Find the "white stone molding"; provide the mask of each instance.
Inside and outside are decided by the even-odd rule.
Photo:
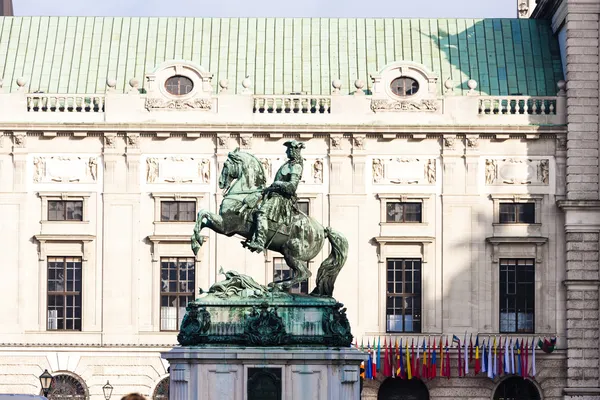
[[[167,110],[197,110],[208,111],[212,109],[213,105],[213,101],[211,98],[203,99],[172,99],[150,98],[146,98],[145,103],[145,108],[149,111],[158,109]]]
[[[197,109],[210,109],[212,104],[212,99],[213,88],[211,84],[212,74],[200,66],[188,61],[167,61],[160,65],[152,72],[146,75],[148,96],[146,103],[146,108],[148,108],[148,99],[154,105],[149,108],[175,108],[179,107]],[[192,81],[193,87],[189,94],[181,96],[173,95],[166,90],[165,85],[167,79],[173,76],[184,76]],[[196,102],[196,100],[208,100],[208,102]]]
[[[98,156],[82,156],[62,155],[60,156],[34,156],[32,160],[33,168],[33,183],[94,183],[98,181]]]
[[[172,193],[152,192],[151,195],[154,201],[154,222],[155,226],[158,224],[176,224],[174,225],[188,224],[193,223],[185,221],[183,222],[178,221],[172,222],[161,222],[161,201],[194,201],[196,204],[196,211],[200,210],[201,206],[201,200],[205,197],[205,193]]]
[[[422,226],[427,225],[429,221],[429,210],[432,205],[430,204],[433,198],[433,194],[409,193],[377,193],[376,196],[380,201],[380,225],[385,225],[387,224],[397,226],[409,226],[407,225],[416,226],[414,225]],[[386,207],[388,202],[398,202],[421,203],[421,223],[405,223],[387,222],[387,214]]]
[[[455,144],[456,138],[455,136],[445,136],[444,135],[443,140],[444,149],[452,150],[455,148]]]
[[[16,148],[25,148],[27,143],[27,133],[25,132],[13,132],[13,136],[14,146]]]
[[[492,263],[499,263],[500,258],[534,258],[538,264],[543,262],[543,250],[542,246],[548,242],[548,237],[489,237],[485,240],[492,245]]]
[[[43,224],[61,224],[76,225],[84,223],[89,223],[90,217],[89,200],[92,194],[91,192],[38,192],[38,195],[41,200],[41,215],[40,222]],[[48,201],[82,201],[82,221],[48,221]]]
[[[436,183],[436,170],[437,160],[433,158],[421,158],[399,157],[392,158],[387,157],[383,158],[374,158],[372,161],[372,184],[386,184],[409,185],[413,184],[420,185],[430,185]]]
[[[303,171],[301,181],[302,184],[311,185],[320,185],[325,184],[327,167],[325,158],[317,156],[311,156],[303,158]],[[261,156],[257,156],[263,167],[267,184],[272,182],[277,171],[281,165],[286,162],[287,158],[285,157],[269,156]]]
[[[523,185],[546,186],[550,184],[550,159],[534,159],[523,157],[515,157],[513,158],[490,158],[485,160],[485,181],[486,185]]]
[[[140,133],[134,132],[128,132],[127,135],[127,144],[128,148],[137,149],[139,149],[140,145]]]
[[[260,158],[259,160],[263,168],[267,182],[269,182],[272,178],[273,173],[273,169],[271,159],[267,158]]]
[[[353,146],[354,150],[363,150],[365,149],[365,145],[366,135],[354,135],[352,136],[353,142]]]
[[[239,140],[240,148],[245,149],[251,149],[252,147],[252,140],[253,136],[254,135],[250,134],[241,133],[239,136]]]
[[[535,203],[535,224],[541,224],[542,206],[544,195],[540,194],[526,194],[510,193],[508,194],[490,194],[490,198],[493,202],[493,224],[499,224],[499,207],[500,203]],[[529,225],[527,224],[518,224],[521,225]]]
[[[104,144],[105,148],[114,149],[116,146],[116,142],[117,134],[112,132],[105,132],[104,135]]]
[[[436,112],[441,109],[437,91],[437,83],[438,77],[423,65],[414,62],[406,61],[399,61],[387,65],[377,74],[370,75],[373,82],[373,88],[371,104],[371,108],[374,112],[385,111],[397,111]],[[419,87],[418,91],[414,94],[409,96],[397,96],[391,89],[391,84],[393,80],[401,77],[405,77],[413,79],[418,83]]]
[[[218,133],[216,137],[216,148],[218,149],[222,149],[224,150],[229,149],[229,142],[231,137],[231,133]]]
[[[146,157],[146,183],[151,184],[163,184],[167,183],[174,184],[209,184],[211,180],[211,160],[208,158],[201,158],[185,156],[178,156],[156,157]]]
[[[342,148],[342,140],[343,136],[341,135],[330,135],[330,145],[332,150],[341,150]]]

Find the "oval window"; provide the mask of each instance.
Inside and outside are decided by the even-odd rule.
[[[177,75],[171,77],[166,80],[165,84],[165,88],[167,92],[173,95],[180,96],[188,94],[192,91],[194,85],[193,84],[192,80],[184,76]]]
[[[419,85],[416,80],[408,77],[398,77],[391,82],[391,89],[394,94],[398,96],[404,97],[413,95],[417,93],[419,89]]]

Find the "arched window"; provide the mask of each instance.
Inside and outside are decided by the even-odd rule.
[[[75,377],[64,374],[58,374],[54,376],[47,399],[52,400],[87,400],[88,398],[87,389],[84,383]]]
[[[187,77],[179,75],[174,76],[170,77],[166,80],[165,84],[165,88],[170,94],[178,96],[182,96],[188,94],[192,91],[194,85],[191,79]]]
[[[169,393],[170,377],[167,376],[159,382],[154,391],[152,396],[152,400],[168,400],[169,398]]]
[[[429,393],[427,388],[423,382],[418,379],[404,380],[400,379],[388,378],[382,384],[379,389],[377,399],[380,400],[429,400]]]
[[[501,382],[496,389],[494,393],[494,400],[540,400],[541,398],[537,387],[529,380],[518,377],[510,377]]]

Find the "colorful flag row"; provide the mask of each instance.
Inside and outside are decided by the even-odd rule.
[[[405,379],[419,378],[425,380],[431,380],[438,376],[449,378],[451,374],[450,352],[457,352],[456,377],[462,377],[468,375],[472,369],[474,375],[483,374],[492,379],[497,376],[508,375],[518,375],[524,377],[534,378],[536,374],[536,356],[535,351],[536,345],[545,352],[549,353],[553,351],[556,344],[556,338],[549,339],[528,339],[493,337],[481,338],[477,335],[474,342],[471,334],[467,345],[466,333],[462,342],[458,336],[454,335],[449,347],[448,337],[440,337],[439,341],[423,338],[422,343],[416,342],[412,339],[402,339],[384,337],[383,345],[379,337],[372,345],[369,339],[366,348],[363,341],[360,346],[355,341],[355,347],[367,352],[369,357],[367,362],[362,364],[363,370],[361,376],[366,379],[375,379],[379,373],[386,377],[394,377]]]

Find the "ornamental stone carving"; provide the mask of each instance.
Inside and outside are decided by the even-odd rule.
[[[109,133],[111,134],[106,134],[104,135],[104,139],[105,147],[108,148],[115,148],[116,144],[116,139],[117,135],[113,133]]]
[[[250,149],[252,145],[252,134],[240,134],[240,147],[243,149]]]
[[[272,173],[272,167],[271,160],[267,158],[262,158],[259,160],[262,166],[267,180],[271,179]]]
[[[455,137],[444,137],[443,140],[444,144],[444,148],[449,149],[454,149],[455,147]]]
[[[556,144],[557,150],[561,150],[563,151],[567,149],[567,138],[565,137],[557,137],[556,140]]]
[[[364,150],[365,135],[354,135],[353,138],[354,148],[357,150]]]
[[[323,163],[322,159],[316,159],[313,164],[313,169],[312,167],[313,173],[313,182],[319,184],[323,183]]]
[[[147,170],[146,173],[146,182],[152,184],[163,184],[167,183],[188,184],[209,184],[211,177],[211,164],[210,159],[178,156],[171,156],[169,157],[150,157],[146,159]]]
[[[341,144],[342,136],[338,135],[331,135],[330,138],[331,148],[335,150],[340,150],[341,148]]]
[[[221,134],[217,134],[216,141],[216,145],[217,149],[227,149],[229,146],[230,133],[223,133]]]
[[[135,149],[139,149],[140,135],[139,133],[128,133],[127,138],[127,143],[129,147]]]
[[[96,156],[87,157],[71,156],[60,156],[44,157],[38,156],[33,158],[33,182],[38,183],[93,183],[97,181],[97,168],[98,160]]]
[[[485,168],[486,184],[490,185],[495,184],[518,185],[548,185],[550,180],[549,175],[549,159],[506,158],[508,159],[487,159],[485,162]]]
[[[485,166],[485,178],[486,184],[490,185],[495,183],[497,178],[497,171],[496,160],[486,159]]]
[[[438,103],[434,100],[422,100],[418,101],[404,100],[400,100],[396,101],[392,100],[371,100],[371,108],[374,112],[383,111],[419,111],[434,112],[438,110]]]
[[[180,100],[176,99],[151,98],[147,98],[145,102],[145,108],[149,111],[158,109],[167,110],[197,110],[208,111],[212,109],[212,99],[201,98]]]
[[[470,149],[474,149],[478,148],[479,142],[479,138],[476,136],[467,136],[466,141],[467,147]]]
[[[14,147],[17,148],[25,148],[26,144],[26,140],[27,136],[25,132],[17,132],[13,134],[14,142]]]
[[[378,158],[373,160],[372,168],[373,172],[373,183],[378,184],[396,184],[409,185],[416,184],[423,185],[435,184],[436,180],[436,159],[397,158],[381,159]]]

